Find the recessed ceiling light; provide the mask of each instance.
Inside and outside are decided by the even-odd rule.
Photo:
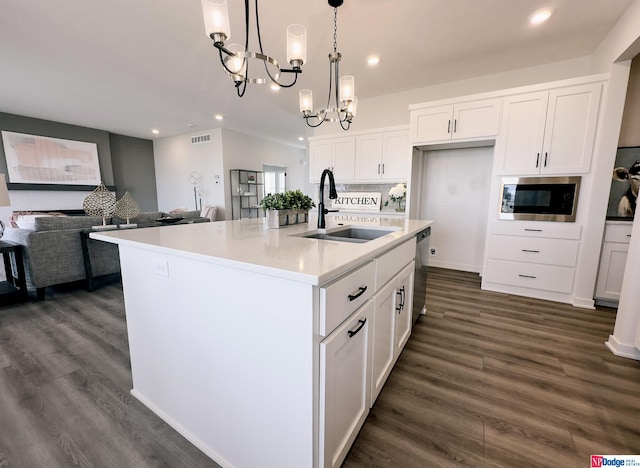
[[[220,121],[223,120],[223,116],[220,114],[215,114],[215,119]]]
[[[367,61],[368,65],[373,66],[377,65],[380,61],[380,57],[377,55],[369,55],[371,56],[367,57]]]
[[[158,133],[159,135],[159,130],[156,129],[152,129],[152,133],[157,135]]]
[[[530,23],[533,25],[538,25],[543,23],[549,19],[552,14],[552,10],[548,8],[544,9],[542,9],[535,12],[531,15],[530,19]]]
[[[300,141],[304,141],[304,137],[298,137],[299,142]]]

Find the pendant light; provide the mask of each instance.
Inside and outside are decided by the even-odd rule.
[[[275,59],[264,53],[261,38],[259,16],[258,0],[254,0],[255,23],[259,49],[257,53],[249,50],[250,0],[244,0],[245,28],[245,37],[244,44],[235,43],[227,44],[231,36],[227,0],[202,0],[202,4],[206,34],[210,37],[219,52],[220,62],[224,70],[233,80],[238,96],[242,97],[245,93],[247,84],[261,84],[272,83],[285,88],[292,87],[297,81],[298,74],[302,73],[302,66],[306,60],[307,47],[306,40],[306,28],[298,23],[287,26],[287,61],[291,65],[290,69],[281,68],[279,63]],[[264,67],[264,73],[260,76],[250,76],[250,65],[257,61],[259,69]],[[281,73],[294,74],[294,78],[292,82],[285,84],[279,81]]]
[[[334,35],[333,50],[329,55],[329,89],[326,107],[315,111],[313,109],[313,92],[309,89],[304,89],[299,92],[299,108],[308,126],[317,127],[326,122],[338,122],[343,130],[348,130],[357,111],[357,98],[354,93],[355,89],[354,84],[355,80],[353,76],[339,76],[339,66],[341,59],[341,55],[337,50],[337,8],[343,4],[343,0],[328,0],[329,5],[334,8]],[[331,98],[334,98],[334,104],[331,108]]]

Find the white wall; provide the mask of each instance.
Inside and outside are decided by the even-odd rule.
[[[418,207],[419,218],[437,220],[430,239],[430,248],[437,248],[437,255],[429,257],[429,265],[465,271],[480,272],[482,268],[487,225],[487,214],[489,205],[493,152],[493,146],[479,148],[455,149],[423,152],[421,164],[422,172],[421,182],[422,194],[418,200],[412,200]]]
[[[589,56],[575,59],[516,70],[430,86],[406,91],[396,92],[368,99],[358,100],[358,113],[351,127],[352,131],[358,131],[400,125],[407,125],[409,121],[409,105],[437,100],[546,82],[577,77],[591,74],[591,60]],[[323,125],[314,130],[314,135],[323,135],[339,133],[335,125]]]
[[[154,140],[154,156],[158,201],[158,209],[162,211],[169,211],[173,209],[183,207],[190,211],[195,209],[193,186],[188,179],[192,171],[196,171],[202,175],[201,183],[203,188],[202,205],[215,205],[220,209],[224,207],[224,187],[222,147],[222,135],[220,129],[213,129],[190,134]],[[211,134],[211,141],[205,143],[191,144],[191,136]],[[223,219],[220,214],[217,219]],[[219,174],[219,179],[214,178]]]
[[[229,170],[234,169],[262,170],[262,165],[267,164],[287,168],[286,190],[299,189],[308,194],[308,179],[305,149],[284,145],[276,142],[229,130],[223,130],[222,149],[224,164],[225,185],[229,187]],[[225,193],[226,206],[230,207],[230,193]],[[230,219],[230,214],[226,219]]]
[[[263,163],[287,167],[287,189],[300,189],[306,192],[307,186],[306,158],[304,149],[289,146],[257,137],[229,130],[213,129],[190,134],[154,140],[154,156],[159,210],[166,211],[182,207],[191,210],[195,209],[194,203],[193,186],[188,180],[190,173],[195,170],[201,174],[203,192],[202,205],[210,204],[218,207],[217,220],[225,220],[225,206],[230,206],[230,197],[227,191],[230,169],[240,169],[261,170]],[[211,133],[211,141],[205,143],[191,144],[191,137]]]

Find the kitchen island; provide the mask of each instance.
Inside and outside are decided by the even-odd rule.
[[[416,233],[430,225],[431,221],[375,217],[350,222],[347,215],[326,216],[328,231],[344,223],[391,231],[379,238],[361,243],[306,238],[299,235],[315,230],[315,223],[267,230],[262,219],[245,220],[92,233],[90,237],[119,245],[132,371],[133,395],[219,464],[228,467],[297,467],[338,466],[344,458],[410,332],[406,316],[411,314],[411,295]]]

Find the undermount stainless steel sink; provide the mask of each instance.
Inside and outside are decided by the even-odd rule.
[[[383,236],[395,231],[397,229],[381,228],[383,229],[373,228],[347,227],[327,230],[318,230],[295,235],[299,237],[347,242],[358,243],[363,243]]]

